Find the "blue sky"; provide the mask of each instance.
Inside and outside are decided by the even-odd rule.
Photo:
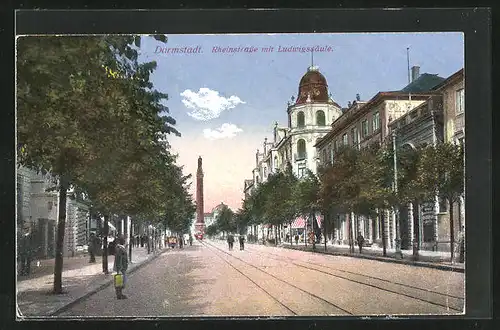
[[[462,33],[394,33],[378,34],[353,33],[345,34],[203,35],[168,35],[168,44],[163,44],[151,38],[143,38],[139,58],[144,61],[157,61],[158,66],[152,78],[156,89],[169,94],[169,99],[166,103],[173,117],[178,121],[177,127],[183,137],[170,139],[174,150],[180,154],[179,162],[185,165],[185,172],[195,174],[197,155],[204,157],[206,212],[222,200],[234,208],[239,207],[244,179],[250,178],[255,158],[255,149],[261,148],[264,137],[271,138],[271,130],[275,121],[286,126],[286,104],[292,95],[296,97],[300,79],[311,62],[311,52],[278,52],[278,47],[298,46],[302,47],[329,46],[333,49],[328,52],[314,52],[314,62],[327,80],[333,99],[343,107],[359,93],[362,100],[368,100],[380,91],[402,89],[407,83],[407,65],[406,48],[410,46],[410,66],[419,65],[421,73],[434,73],[446,78],[464,66],[464,46]],[[214,46],[227,47],[255,47],[259,51],[252,53],[243,52],[228,54],[211,52]],[[160,53],[158,48],[186,47],[200,47],[201,54]],[[260,48],[274,46],[274,52],[262,52]]]

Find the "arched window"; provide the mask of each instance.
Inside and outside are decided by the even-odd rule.
[[[320,110],[319,109],[316,113],[316,124],[319,126],[325,126],[326,124],[325,114],[324,111]]]
[[[300,128],[304,127],[305,125],[305,117],[303,112],[301,110],[299,113],[298,111],[297,118],[297,127]]]
[[[274,158],[274,167],[276,170],[279,166],[278,162],[278,158],[276,155]]]
[[[297,160],[305,159],[306,157],[306,144],[304,139],[300,139],[297,143]]]

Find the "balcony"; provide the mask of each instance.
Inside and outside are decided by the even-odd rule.
[[[300,161],[307,159],[307,153],[295,153],[294,156],[294,160],[295,162]]]

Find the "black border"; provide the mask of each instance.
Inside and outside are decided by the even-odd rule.
[[[429,326],[441,329],[450,329],[465,326],[474,328],[481,327],[477,320],[491,317],[492,306],[491,229],[491,155],[491,70],[491,12],[486,8],[464,9],[407,9],[403,10],[309,9],[305,10],[291,9],[269,10],[206,10],[138,11],[20,11],[16,16],[17,34],[118,33],[213,33],[304,32],[410,32],[459,31],[465,32],[465,65],[467,96],[467,111],[466,156],[467,181],[466,214],[469,223],[467,230],[467,245],[466,286],[467,318],[476,318],[467,321],[446,317],[411,321],[412,326],[418,327]],[[1,182],[2,218],[8,219],[2,227],[2,252],[6,254],[2,259],[11,262],[4,268],[15,270],[15,259],[11,250],[14,246],[14,217],[15,213],[14,182],[14,109],[10,105],[14,104],[14,94],[13,79],[7,79],[6,84],[2,84],[3,102],[8,104],[2,132],[2,169],[5,174]],[[348,320],[337,318],[298,318],[291,322],[284,320],[270,320],[258,322],[270,327],[297,328],[324,328],[335,324],[350,328],[359,326],[399,328],[410,323],[402,318],[391,320],[377,319],[368,323],[358,319]],[[155,327],[164,322],[176,328],[187,325],[194,328],[198,325],[204,328],[227,325],[220,317],[199,322],[178,320],[138,321],[131,323],[127,320],[113,320],[111,327]],[[8,288],[11,283],[0,281],[2,310],[11,321],[15,312],[12,299],[15,287]],[[0,52],[0,61],[13,73],[14,57],[5,59],[8,54]],[[15,24],[12,11],[3,22],[7,29]],[[3,45],[11,45],[14,50],[14,37],[4,34]],[[234,320],[232,326],[245,326],[254,321]],[[36,326],[33,321],[17,322],[14,326]],[[92,327],[101,321],[86,321],[84,327]],[[16,278],[2,275],[2,278]]]

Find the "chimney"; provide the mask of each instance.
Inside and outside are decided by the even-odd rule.
[[[411,69],[412,82],[419,78],[420,74],[419,71],[420,67],[418,66],[413,66]]]

